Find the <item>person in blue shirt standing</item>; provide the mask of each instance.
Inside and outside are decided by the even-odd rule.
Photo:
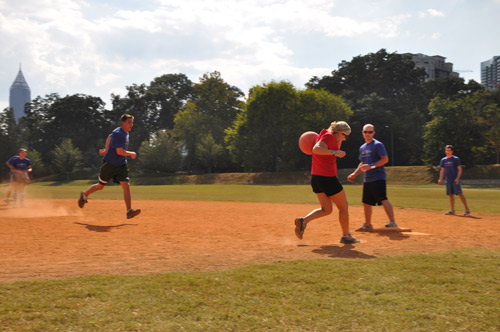
[[[470,213],[465,196],[462,192],[461,183],[462,167],[461,162],[459,157],[453,155],[454,149],[452,145],[446,145],[445,149],[446,157],[442,158],[440,162],[441,171],[438,183],[441,185],[443,184],[443,178],[446,173],[446,192],[450,199],[451,209],[444,214],[449,215],[455,215],[455,200],[454,195],[458,195],[460,198],[465,208],[464,216],[470,215]]]
[[[362,200],[365,214],[365,222],[362,227],[356,230],[363,232],[373,232],[373,227],[371,222],[372,212],[372,206],[379,205],[383,205],[385,211],[389,219],[389,223],[384,226],[389,227],[398,227],[395,221],[393,208],[387,197],[385,165],[389,160],[384,144],[374,138],[375,132],[373,124],[366,124],[363,128],[363,135],[365,142],[360,148],[360,155],[359,157],[360,163],[355,171],[348,176],[348,181],[353,182],[356,177],[363,172],[364,173],[363,192]]]
[[[136,153],[132,151],[127,151],[129,140],[129,135],[134,123],[134,117],[128,113],[121,116],[121,126],[116,128],[108,137],[106,143],[106,148],[98,150],[100,155],[104,155],[99,174],[98,183],[91,186],[85,192],[81,192],[78,201],[78,207],[83,208],[89,196],[95,192],[104,189],[105,185],[112,181],[119,182],[123,190],[125,203],[127,211],[126,215],[127,219],[137,216],[142,211],[139,209],[132,209],[131,197],[127,161],[126,157],[129,156],[134,160],[136,157]]]
[[[9,190],[7,194],[6,203],[9,204],[10,198],[10,194],[12,191],[13,199],[12,198],[14,207],[18,206],[16,205],[19,198],[19,206],[24,208],[24,189],[26,185],[30,180],[28,173],[32,171],[31,163],[27,156],[27,149],[21,148],[16,155],[10,158],[6,163],[10,170],[11,175],[10,180],[10,186]]]

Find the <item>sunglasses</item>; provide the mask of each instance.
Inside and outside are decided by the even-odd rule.
[[[367,134],[371,134],[375,132],[373,131],[363,131],[363,133]]]
[[[346,134],[342,132],[342,133],[345,137],[347,139],[349,135]]]

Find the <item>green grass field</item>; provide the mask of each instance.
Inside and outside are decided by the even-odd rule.
[[[157,200],[196,200],[239,201],[301,204],[308,203],[317,203],[317,199],[309,185],[161,185],[159,186],[132,186],[132,195],[134,200],[148,199]],[[388,185],[388,197],[393,206],[404,208],[416,208],[447,211],[449,207],[449,199],[446,195],[444,186],[432,185]],[[64,184],[58,182],[36,183],[30,184],[27,188],[27,197],[42,198],[65,198],[76,199],[81,191],[86,189],[92,182],[80,180]],[[500,214],[500,188],[484,188],[464,186],[464,193],[472,211],[477,212]],[[345,185],[344,186],[350,205],[361,205],[362,185]],[[122,199],[121,186],[115,185],[94,194],[92,199]],[[456,201],[458,211],[463,207],[457,196]],[[6,187],[0,186],[0,195],[4,195]]]
[[[192,272],[157,274],[137,276],[95,276],[43,281],[0,283],[0,331],[305,331],[500,331],[500,250],[473,249],[431,254],[388,256],[375,259],[352,259],[338,258],[255,265],[213,272]],[[171,186],[132,186],[133,199],[256,201],[302,204],[317,202],[308,186],[209,185],[175,185]],[[443,187],[431,185],[389,186],[389,200],[397,207],[445,210],[450,207]],[[68,183],[33,183],[28,188],[28,197],[77,199],[78,193],[89,185],[88,180]],[[500,190],[465,187],[464,192],[473,211],[499,214]],[[121,187],[115,186],[96,194],[95,199],[122,199]],[[345,186],[349,201],[352,205],[359,204],[362,186]],[[6,187],[0,185],[0,196],[5,193]]]

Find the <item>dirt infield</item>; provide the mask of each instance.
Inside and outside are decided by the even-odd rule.
[[[446,216],[442,212],[410,209],[395,209],[396,217],[400,226],[412,228],[412,233],[355,233],[363,242],[352,246],[339,244],[341,234],[336,213],[308,224],[303,240],[295,239],[293,221],[295,217],[304,215],[318,205],[307,205],[257,203],[165,201],[134,201],[135,207],[144,211],[134,219],[126,220],[124,204],[121,200],[91,200],[83,210],[78,208],[75,200],[29,200],[25,209],[13,209],[0,204],[0,282],[20,280],[48,279],[99,274],[141,274],[174,271],[213,270],[258,263],[268,263],[282,260],[349,258],[374,258],[379,256],[442,251],[463,248],[500,248],[500,215],[474,214],[470,217]],[[350,206],[351,230],[363,223],[362,206]],[[382,207],[376,207],[373,217],[375,227],[383,226],[386,220]]]

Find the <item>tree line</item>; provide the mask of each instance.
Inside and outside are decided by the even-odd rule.
[[[409,55],[389,53],[382,49],[377,52],[355,57],[350,61],[343,61],[330,75],[312,78],[300,90],[287,81],[272,82],[252,87],[246,96],[238,87],[228,84],[217,71],[205,74],[195,83],[183,74],[165,74],[146,84],[126,86],[126,96],[111,95],[111,110],[105,109],[105,103],[98,97],[80,94],[62,97],[56,93],[36,98],[25,106],[25,115],[16,123],[12,109],[6,108],[0,115],[0,158],[6,161],[21,147],[28,148],[36,176],[56,174],[63,178],[70,178],[74,172],[94,172],[99,168],[101,158],[96,151],[104,146],[107,135],[118,125],[120,115],[127,112],[135,116],[135,124],[131,134],[129,150],[138,151],[138,160],[130,161],[133,171],[148,174],[162,174],[178,172],[286,171],[310,169],[310,157],[300,153],[297,142],[300,134],[309,130],[318,132],[336,120],[348,121],[353,131],[342,147],[348,155],[339,161],[340,168],[355,167],[358,163],[359,146],[363,143],[361,129],[364,124],[371,123],[375,126],[376,138],[384,142],[389,154],[389,165],[437,165],[444,154],[444,146],[451,143],[466,166],[500,163],[500,90],[486,91],[475,81],[464,82],[463,78],[444,78],[426,82],[425,70],[416,68]],[[0,176],[7,177],[7,167],[1,169]]]

